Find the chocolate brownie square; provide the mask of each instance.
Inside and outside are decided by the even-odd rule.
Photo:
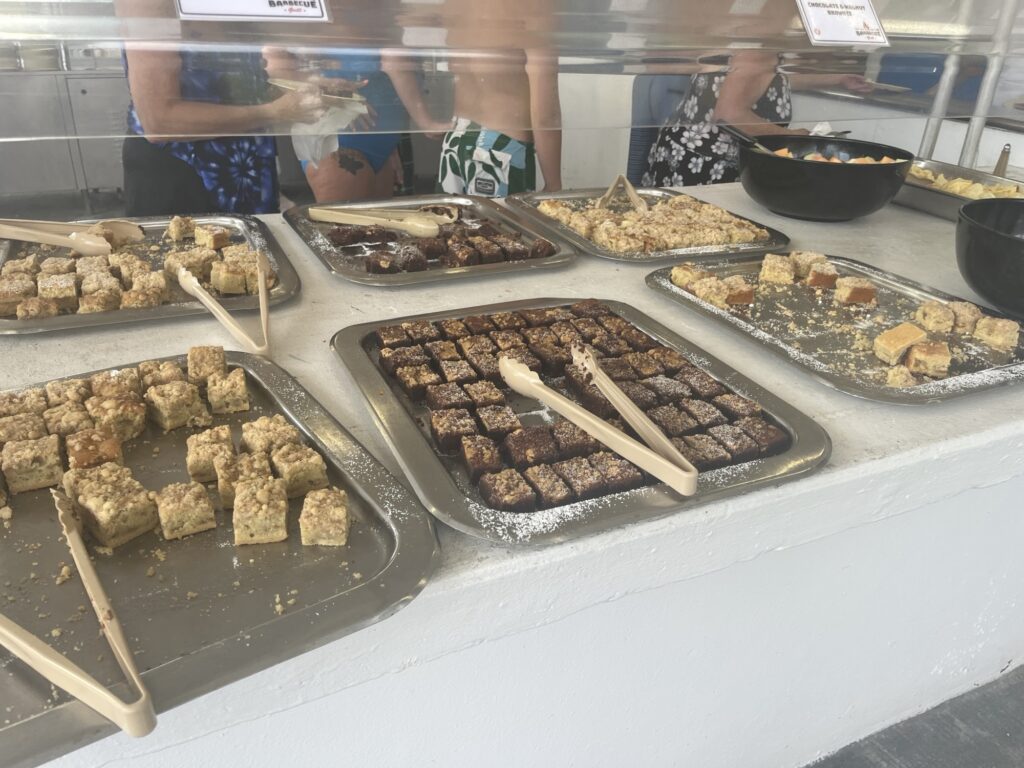
[[[484,335],[496,329],[492,322],[485,317],[479,316],[466,316],[462,321],[472,335]]]
[[[695,419],[672,404],[667,404],[650,409],[646,414],[668,437],[679,437],[696,431],[701,427]]]
[[[427,259],[434,260],[439,260],[447,253],[448,249],[447,242],[438,236],[437,238],[420,238],[415,241],[417,246]]]
[[[611,357],[617,357],[624,356],[632,352],[632,348],[620,337],[610,334],[600,334],[592,339],[590,343],[594,348],[599,350],[604,354]]]
[[[392,376],[399,367],[426,365],[431,361],[421,345],[392,348],[385,347],[380,350],[379,360],[382,368]]]
[[[702,429],[707,429],[710,427],[726,424],[728,420],[723,413],[710,403],[704,401],[693,399],[685,399],[679,402],[680,407],[696,420]]]
[[[374,251],[367,255],[364,260],[364,266],[367,273],[374,274],[395,274],[402,271],[397,260],[393,254],[387,251]]]
[[[617,383],[619,387],[633,403],[637,405],[640,409],[645,411],[658,405],[658,398],[652,391],[638,382],[632,381],[622,381]]]
[[[512,465],[521,470],[532,465],[544,463],[550,463],[558,459],[558,449],[553,437],[549,428],[541,426],[528,426],[506,435],[502,445],[505,456]]]
[[[433,323],[426,321],[412,321],[402,323],[402,327],[414,343],[424,343],[441,339],[441,333]]]
[[[628,362],[622,358],[606,358],[601,360],[599,364],[601,368],[612,380],[617,382],[626,381],[632,381],[637,379],[636,372]]]
[[[755,402],[737,394],[729,393],[728,394],[720,395],[712,399],[712,403],[727,415],[729,418],[734,420],[754,416],[759,416],[761,412],[761,407]]]
[[[585,456],[600,450],[600,443],[588,433],[573,423],[566,420],[559,420],[552,427],[552,433],[559,451],[559,457],[563,460],[579,456]]]
[[[705,372],[693,366],[685,366],[673,377],[689,386],[699,398],[710,399],[726,393],[726,389],[722,384]]]
[[[512,433],[522,428],[519,418],[512,409],[504,405],[483,406],[477,409],[477,416],[485,434],[495,440],[500,440]]]
[[[497,359],[508,358],[524,364],[531,370],[539,373],[542,369],[542,362],[525,347],[519,347],[497,352]]]
[[[443,377],[446,382],[464,383],[476,380],[478,374],[471,365],[464,360],[446,360],[439,363],[440,370]]]
[[[546,324],[551,326],[554,322],[571,321],[577,317],[566,307],[553,307],[545,310]]]
[[[619,332],[619,335],[637,351],[646,351],[658,347],[659,343],[646,334],[634,327],[628,327]]]
[[[397,347],[411,345],[413,342],[402,327],[396,325],[379,327],[375,333],[378,343],[382,347]]]
[[[563,347],[552,345],[535,344],[537,345],[530,345],[530,350],[541,362],[544,372],[554,377],[561,376],[564,372],[565,366],[571,364],[572,360],[571,355]]]
[[[427,352],[435,362],[461,360],[462,357],[453,341],[447,340],[442,340],[428,343],[424,345]]]
[[[461,437],[460,450],[463,462],[472,481],[476,482],[482,474],[500,472],[504,467],[497,444],[490,438],[478,435],[470,435]]]
[[[525,339],[527,345],[541,344],[552,345],[558,345],[559,341],[557,335],[552,332],[548,327],[534,327],[522,329],[522,335]]]
[[[733,457],[715,440],[706,434],[696,434],[677,439],[672,439],[673,444],[688,461],[699,471],[706,471],[726,466],[731,463]]]
[[[476,423],[469,411],[465,409],[460,408],[435,411],[431,411],[431,431],[436,443],[443,452],[450,453],[459,449],[462,437],[477,434]]]
[[[456,408],[471,408],[475,404],[458,383],[446,383],[428,386],[425,391],[426,395],[425,401],[428,408],[432,410],[440,410]]]
[[[467,355],[467,360],[481,378],[496,381],[501,379],[500,371],[497,357],[489,353],[476,353]]]
[[[530,247],[529,256],[530,259],[541,259],[550,257],[557,253],[557,248],[548,240],[541,238],[534,241]]]
[[[526,322],[528,326],[533,327],[545,326],[550,324],[547,314],[546,309],[526,309],[518,311]]]
[[[525,346],[526,343],[523,336],[518,332],[514,330],[500,330],[491,332],[490,337],[499,350],[505,350],[517,347]]]
[[[481,264],[500,263],[506,261],[504,251],[497,245],[491,241],[483,237],[470,237],[469,241],[479,254]]]
[[[327,237],[333,245],[342,247],[365,242],[366,236],[366,228],[359,226],[333,226],[327,233]]]
[[[480,256],[476,249],[466,243],[449,240],[447,244],[447,251],[439,257],[439,263],[443,266],[449,268],[460,268],[478,265],[481,263]]]
[[[590,317],[584,317],[575,319],[570,321],[574,327],[587,342],[591,342],[595,338],[602,335],[607,335],[606,331],[600,324]]]
[[[648,355],[657,360],[664,368],[667,375],[675,374],[689,363],[684,356],[676,350],[662,346],[657,346],[647,351]]]
[[[588,299],[572,304],[569,308],[571,312],[580,317],[588,317],[593,318],[612,313],[610,308],[602,302],[595,299]]]
[[[457,343],[464,355],[468,356],[481,353],[493,353],[497,351],[497,348],[493,341],[486,335],[475,335],[459,339]]]
[[[553,464],[552,468],[569,486],[580,500],[593,498],[604,493],[606,489],[606,485],[602,475],[585,458],[575,457],[571,459]]]
[[[600,417],[606,419],[615,415],[617,411],[611,403],[600,391],[595,385],[589,383],[578,395],[579,401],[585,408]]]
[[[707,433],[720,443],[733,457],[735,461],[741,462],[750,460],[757,457],[760,452],[758,444],[740,428],[733,425],[726,424],[708,428]]]
[[[399,246],[394,256],[395,261],[401,270],[405,272],[414,272],[426,270],[428,265],[427,258],[420,248],[410,242],[409,243]]]
[[[493,382],[484,380],[464,384],[463,388],[474,404],[477,408],[498,405],[504,405],[506,401],[504,394],[497,388]]]
[[[496,328],[500,330],[518,330],[527,326],[526,322],[517,312],[503,312],[490,315],[489,318]]]
[[[510,261],[516,261],[525,260],[530,257],[530,248],[520,240],[508,235],[498,235],[491,238],[492,240],[504,252],[505,260]]]
[[[611,334],[616,335],[633,326],[618,315],[610,314],[596,317],[597,321]]]
[[[686,384],[663,375],[640,379],[640,383],[652,391],[656,396],[661,404],[675,403],[683,399],[692,398],[693,392]]]
[[[437,324],[445,338],[449,340],[457,340],[472,335],[463,321],[455,319],[441,320]]]
[[[636,371],[638,377],[642,379],[664,374],[666,369],[654,358],[644,352],[631,352],[631,353],[623,355],[623,359]]]
[[[555,334],[560,343],[568,347],[584,341],[583,337],[571,322],[564,321],[554,323],[550,326],[550,330]]]
[[[789,437],[783,430],[761,418],[751,416],[742,418],[735,422],[735,426],[739,428],[757,443],[761,454],[766,455],[780,452],[789,446]]]
[[[530,467],[523,472],[524,476],[535,491],[539,500],[539,507],[543,509],[560,506],[571,503],[574,499],[572,491],[568,487],[549,465],[542,464]]]
[[[440,378],[428,365],[417,365],[397,368],[395,372],[396,377],[408,396],[415,399],[422,397],[427,386],[443,383]]]
[[[478,485],[481,496],[486,504],[493,509],[517,512],[530,512],[534,510],[536,505],[536,497],[534,492],[520,473],[513,469],[507,469],[500,472],[483,474]]]
[[[641,486],[644,482],[644,476],[636,466],[624,459],[608,451],[602,451],[588,456],[588,462],[601,474],[610,493],[618,493]]]
[[[583,368],[574,364],[568,364],[564,368],[565,383],[568,389],[578,395],[583,393],[590,384],[591,386],[592,378],[588,372]]]

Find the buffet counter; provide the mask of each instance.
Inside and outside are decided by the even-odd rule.
[[[413,313],[534,297],[571,296],[616,299],[647,313],[813,417],[833,437],[832,461],[816,475],[658,519],[541,549],[494,546],[439,526],[442,562],[421,596],[393,618],[256,674],[162,715],[156,732],[143,740],[112,736],[53,762],[55,766],[295,765],[340,762],[356,765],[604,765],[797,766],[991,679],[1018,663],[1024,617],[1017,608],[1024,572],[1019,543],[1024,535],[1024,398],[1011,386],[932,406],[901,407],[857,399],[830,389],[741,336],[645,287],[644,278],[656,265],[633,265],[582,256],[569,268],[386,290],[347,283],[330,276],[279,216],[265,218],[302,278],[301,296],[272,312],[274,359],[297,379],[393,472],[398,470],[349,374],[327,346],[335,331],[352,324]],[[778,218],[755,205],[737,184],[686,191],[790,234],[793,246],[854,258],[971,299],[955,267],[952,223],[893,205],[853,223],[821,224]],[[172,354],[191,344],[233,344],[210,318],[1,340],[4,388],[78,371]]]

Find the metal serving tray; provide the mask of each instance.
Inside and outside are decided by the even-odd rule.
[[[956,222],[961,207],[972,199],[940,190],[909,175],[894,199],[895,203]],[[944,175],[948,178],[961,178],[984,184],[1008,184],[1020,186],[1020,182],[1010,179],[959,166],[932,160],[919,160],[914,160],[914,166]]]
[[[750,336],[790,363],[800,366],[827,385],[854,396],[896,404],[926,404],[1024,380],[1024,344],[1013,352],[1000,352],[953,333],[947,338],[954,356],[950,377],[909,388],[895,388],[885,385],[885,372],[889,368],[874,356],[871,343],[877,334],[907,320],[912,322],[915,310],[923,301],[958,301],[962,299],[854,260],[828,256],[841,275],[871,279],[878,289],[878,305],[870,308],[841,308],[833,303],[830,290],[820,294],[804,286],[760,286],[753,309],[720,310],[673,285],[670,278],[671,268],[663,268],[647,275],[647,285],[698,312]],[[747,255],[737,255],[699,265],[716,276],[745,275],[756,281],[762,262]],[[807,317],[815,318],[814,326],[806,324]],[[771,299],[765,299],[765,291],[771,292]]]
[[[422,422],[426,409],[410,401],[376,364],[378,348],[373,333],[380,326],[416,320],[436,320],[569,304],[579,299],[543,298],[425,314],[351,326],[337,333],[331,342],[335,351],[352,373],[391,448],[418,496],[432,514],[448,525],[467,534],[503,544],[553,544],[632,522],[652,519],[770,484],[802,477],[826,463],[832,449],[828,434],[813,420],[710,355],[627,304],[603,300],[616,313],[663,344],[680,351],[700,367],[737,392],[760,403],[763,409],[789,432],[792,442],[790,449],[781,454],[700,474],[697,496],[687,500],[659,484],[538,512],[522,514],[495,511],[482,503],[460,463],[441,458],[430,444],[429,425]],[[509,403],[525,423],[551,423],[554,415],[535,401],[512,394]]]
[[[505,202],[511,209],[523,212],[535,223],[541,231],[551,233],[549,237],[557,237],[566,241],[584,253],[612,260],[637,263],[683,258],[712,257],[734,252],[753,253],[762,253],[786,247],[790,241],[788,236],[775,229],[735,214],[739,218],[763,228],[769,233],[769,239],[754,243],[698,246],[646,253],[620,253],[606,249],[557,221],[539,211],[537,205],[546,200],[560,200],[581,205],[601,197],[608,190],[593,188],[549,193],[527,193],[510,196]],[[659,188],[643,188],[636,191],[651,205],[684,193],[675,190]]]
[[[533,259],[454,268],[430,266],[424,271],[389,274],[373,274],[365,271],[364,258],[373,250],[359,244],[339,247],[332,244],[325,234],[335,225],[311,221],[306,212],[319,204],[293,207],[284,213],[284,217],[310,249],[332,273],[351,281],[372,286],[399,286],[468,277],[483,276],[565,265],[575,258],[576,252],[562,238],[547,234],[525,217],[498,205],[488,199],[472,196],[438,194],[396,198],[382,201],[372,201],[330,206],[357,211],[363,208],[415,209],[425,205],[447,204],[460,206],[468,210],[474,217],[488,221],[503,229],[521,233],[525,242],[531,243],[541,238],[548,239],[559,250],[553,255],[543,259]]]
[[[0,317],[0,334],[22,334],[77,329],[208,314],[207,310],[196,300],[184,292],[174,281],[170,281],[171,301],[158,307],[83,314],[63,314],[56,317],[27,320],[19,320],[13,317]],[[252,248],[266,253],[271,264],[277,273],[278,281],[269,293],[270,306],[282,303],[296,296],[300,288],[299,277],[279,245],[263,222],[251,216],[219,215],[197,215],[191,217],[198,224],[224,227],[232,233],[233,242],[244,242]],[[143,257],[149,258],[157,268],[162,269],[165,255],[182,244],[164,240],[162,236],[170,220],[165,217],[130,218],[141,225],[146,233],[145,241],[133,245],[133,250]],[[223,306],[231,311],[244,310],[258,310],[259,304],[258,295],[217,297]],[[15,250],[10,240],[0,240],[0,265],[9,258],[13,258]],[[57,249],[49,255],[59,255],[63,250]],[[158,247],[157,251],[148,250],[154,246]]]
[[[215,417],[215,424],[231,423],[237,442],[240,423],[273,413],[283,413],[326,458],[331,483],[348,491],[352,524],[347,547],[305,547],[300,544],[297,518],[302,499],[290,502],[289,539],[283,543],[235,548],[228,514],[218,508],[218,528],[183,540],[165,541],[159,531],[141,537],[108,554],[95,554],[96,567],[122,623],[159,712],[163,711],[388,617],[411,601],[425,585],[439,554],[432,522],[418,501],[343,429],[287,372],[263,358],[229,351],[228,363],[246,369],[252,405],[250,412]],[[72,564],[48,490],[14,496],[10,529],[0,528],[0,610],[124,696],[128,692],[77,578],[57,587],[54,581],[62,563]],[[5,768],[36,765],[114,732],[114,726],[49,683],[0,648],[0,754]],[[186,428],[166,434],[151,425],[144,435],[128,444],[126,462],[145,486],[155,491],[168,483],[189,480],[184,467]]]

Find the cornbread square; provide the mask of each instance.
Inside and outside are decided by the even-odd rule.
[[[151,387],[158,385],[166,384],[176,381],[186,381],[185,373],[177,363],[172,361],[145,361],[138,364],[138,370],[143,390],[147,390]]]
[[[218,250],[230,244],[230,240],[231,236],[229,231],[223,227],[204,225],[196,225],[194,228],[194,238],[196,245],[200,247]]]
[[[1007,319],[985,316],[977,321],[973,334],[975,338],[993,348],[999,350],[1012,350],[1018,345],[1019,327],[1017,322]]]
[[[795,277],[795,269],[794,262],[784,255],[772,254],[766,254],[762,262],[762,267],[759,274],[759,281],[764,283],[785,284],[793,284]]]
[[[191,217],[183,216],[173,216],[169,223],[164,237],[177,243],[189,237],[194,237],[195,227],[195,223]]]
[[[187,356],[188,382],[195,384],[205,384],[209,376],[214,373],[227,374],[224,348],[219,346],[197,346],[189,349]]]
[[[863,278],[851,277],[841,277],[836,280],[835,295],[835,302],[842,304],[867,304],[876,302],[877,289],[871,281]]]
[[[0,445],[10,441],[36,439],[44,437],[49,433],[44,419],[33,412],[0,417]]]
[[[63,472],[60,455],[58,435],[50,435],[39,439],[21,440],[13,440],[5,443],[0,454],[0,463],[9,491],[13,494],[54,486],[60,483]]]
[[[346,491],[331,487],[310,492],[305,498],[299,520],[301,541],[304,546],[346,546],[349,530],[349,521]]]
[[[43,274],[68,274],[76,271],[75,263],[75,259],[63,257],[48,257],[41,262],[39,266],[39,272]]]
[[[91,429],[87,429],[67,436],[65,442],[69,468],[73,470],[98,466],[107,463],[123,464],[123,453],[121,441],[103,430]]]
[[[719,308],[723,309],[727,307],[727,300],[729,293],[729,289],[723,283],[723,281],[716,277],[709,277],[697,281],[691,285],[690,289],[697,298]]]
[[[85,401],[86,408],[97,429],[104,429],[114,436],[123,441],[137,437],[145,430],[147,406],[138,396],[132,395],[123,397],[108,397],[94,396]]]
[[[234,541],[236,546],[281,542],[287,539],[287,511],[288,505],[284,479],[261,479],[238,481],[233,513]]]
[[[303,495],[309,491],[327,487],[328,483],[325,460],[317,451],[307,446],[296,444],[287,444],[274,450],[271,454],[271,463],[279,477],[285,481],[288,498],[295,498]]]
[[[874,354],[880,359],[890,365],[897,365],[901,360],[904,354],[911,346],[923,342],[927,339],[927,335],[922,329],[911,323],[904,323],[887,330],[875,338],[873,345]]]
[[[670,274],[670,279],[673,284],[685,290],[690,290],[695,283],[706,278],[712,277],[711,273],[701,269],[694,264],[690,263],[685,263],[673,267]]]
[[[836,267],[829,262],[821,262],[812,264],[809,269],[805,282],[810,287],[826,289],[834,289],[839,276]]]
[[[47,402],[50,407],[55,407],[66,402],[84,403],[92,394],[91,386],[85,379],[73,378],[48,382],[45,386],[45,393]]]
[[[191,478],[198,482],[213,482],[217,477],[214,463],[217,457],[232,457],[235,453],[234,445],[229,425],[221,425],[211,429],[189,436],[186,441],[187,450],[186,457],[186,468]]]
[[[197,533],[215,528],[216,524],[214,509],[206,490],[201,484],[193,482],[171,484],[162,489],[156,496],[157,511],[164,538],[168,540],[178,539]]]
[[[122,397],[142,394],[138,370],[134,368],[125,368],[101,372],[94,375],[90,378],[91,390],[94,396],[109,397]]]
[[[133,275],[132,290],[154,293],[160,297],[162,301],[166,301],[169,295],[169,288],[166,273],[162,272],[155,271]]]
[[[944,303],[939,301],[927,301],[920,305],[914,315],[915,322],[926,331],[938,333],[948,333],[953,330],[955,319],[954,311]]]
[[[48,432],[63,437],[84,430],[94,428],[94,423],[83,405],[79,403],[67,402],[43,412],[43,417]]]
[[[222,503],[225,508],[231,508],[234,504],[236,484],[241,481],[262,478],[270,479],[272,474],[267,454],[263,452],[234,455],[219,455],[214,458],[214,466],[218,491]]]
[[[0,316],[16,315],[18,305],[26,299],[36,296],[37,288],[35,280],[31,276],[17,274],[0,277]]]
[[[212,422],[212,418],[200,396],[198,387],[186,382],[174,381],[170,383],[152,386],[146,391],[145,399],[149,407],[150,418],[166,432],[186,426],[195,427],[209,426]]]
[[[793,263],[795,277],[798,279],[804,279],[808,277],[812,265],[827,262],[827,257],[822,253],[810,251],[794,251],[789,254],[789,258]]]
[[[10,259],[6,260],[0,269],[0,275],[4,276],[15,275],[22,275],[33,276],[40,272],[41,268],[40,261],[37,255],[33,254],[19,259]]]
[[[886,382],[887,386],[900,388],[917,386],[919,381],[910,371],[905,365],[898,365],[888,368]]]
[[[216,373],[211,374],[207,381],[207,397],[213,414],[223,414],[248,411],[250,407],[244,369],[234,368],[226,374]]]
[[[40,415],[49,407],[44,388],[32,388],[13,392],[0,393],[0,417],[26,413],[33,413]]]
[[[211,268],[211,284],[214,290],[224,295],[247,294],[246,269],[238,264],[224,261],[214,263]]]
[[[85,274],[81,281],[81,292],[83,296],[95,293],[101,291],[112,291],[120,295],[122,288],[120,281],[106,270],[102,271],[97,271]]]
[[[742,275],[732,275],[721,281],[727,292],[725,303],[728,305],[740,305],[753,304],[755,297],[755,288]]]
[[[954,312],[954,329],[957,333],[968,334],[972,334],[978,321],[982,318],[981,310],[975,305],[969,302],[963,301],[949,302],[948,307]]]
[[[129,290],[122,293],[120,301],[120,309],[142,309],[159,307],[163,301],[162,297],[157,291],[137,290]]]
[[[67,274],[51,275],[40,276],[37,282],[38,293],[39,297],[53,300],[62,311],[76,311],[78,304],[77,279],[75,275]]]
[[[81,297],[79,301],[77,313],[80,314],[99,313],[117,310],[121,307],[123,294],[119,286],[116,290],[112,289],[102,290]]]
[[[911,346],[906,355],[905,365],[911,373],[923,375],[933,378],[945,378],[948,374],[951,361],[951,354],[948,344],[944,342],[926,342]]]
[[[59,308],[54,300],[46,298],[30,297],[18,304],[15,312],[17,319],[21,320],[54,317],[59,314]]]
[[[301,444],[301,435],[298,429],[292,425],[280,414],[276,414],[271,417],[264,416],[253,421],[242,424],[241,450],[253,453],[263,452],[269,453],[275,449],[287,444]]]
[[[217,252],[208,248],[197,247],[187,250],[173,251],[167,254],[164,261],[164,270],[172,280],[177,281],[179,270],[183,267],[201,282],[208,282],[213,264],[219,260]]]
[[[80,508],[86,528],[101,545],[113,548],[121,545],[155,528],[158,523],[157,509],[151,494],[131,476],[130,470],[109,462],[93,469],[73,470],[65,474],[65,486],[73,485],[75,493],[70,495]],[[74,476],[75,480],[69,480],[68,475]]]
[[[83,256],[76,259],[75,268],[79,280],[83,280],[88,275],[96,273],[109,275],[110,266],[107,256],[99,255],[101,256]]]

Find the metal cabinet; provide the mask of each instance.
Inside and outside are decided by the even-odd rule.
[[[126,117],[130,99],[126,79],[120,74],[113,75],[67,76],[65,80],[75,131],[82,169],[84,189],[113,189],[122,187],[121,149],[126,128]]]

